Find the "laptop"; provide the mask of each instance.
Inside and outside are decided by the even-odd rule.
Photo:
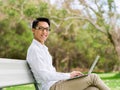
[[[66,80],[70,80],[78,78],[87,76],[92,73],[92,72],[98,61],[100,57],[99,55],[97,56],[96,57],[89,70],[87,74],[85,74],[78,76],[68,79]]]

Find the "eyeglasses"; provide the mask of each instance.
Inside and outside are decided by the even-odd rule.
[[[34,29],[42,31],[46,30],[47,32],[50,31],[50,28],[45,28],[41,26],[37,27]]]

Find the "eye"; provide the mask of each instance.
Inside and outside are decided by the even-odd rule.
[[[43,30],[45,28],[41,27],[36,27],[37,30]]]
[[[41,30],[42,31],[47,30],[45,31],[50,31],[50,28],[48,27],[45,28],[40,26],[35,28],[37,29],[35,30]]]
[[[50,28],[43,28],[47,30],[45,31],[50,31]]]
[[[38,27],[39,30],[44,30],[44,28],[42,27]]]

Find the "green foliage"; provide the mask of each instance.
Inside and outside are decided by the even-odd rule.
[[[36,7],[31,4],[32,5],[29,5],[25,8],[24,13],[27,17],[34,17],[34,14],[39,12],[37,11]]]
[[[73,14],[71,14],[65,9],[64,8],[58,9],[55,7],[44,2],[40,1],[35,3],[29,2],[26,0],[17,0],[19,1],[13,0],[7,0],[7,2],[1,1],[0,2],[0,14],[2,18],[0,18],[0,42],[1,40],[0,47],[0,57],[11,58],[25,59],[27,50],[33,38],[30,26],[30,24],[34,18],[41,16],[48,17],[52,20],[58,25],[56,26],[55,24],[51,23],[51,27],[52,31],[51,30],[50,35],[46,43],[46,44],[49,48],[50,52],[53,57],[53,62],[57,69],[57,70],[62,71],[70,71],[73,69],[71,68],[76,68],[78,67],[79,69],[83,68],[87,68],[89,67],[96,56],[98,54],[101,56],[100,61],[97,67],[96,71],[107,71],[105,72],[111,71],[116,63],[114,62],[117,61],[117,57],[113,47],[109,40],[108,40],[107,36],[102,33],[97,31],[95,27],[86,21],[85,20],[75,19],[63,19],[68,17]],[[97,18],[98,20],[97,24],[101,26],[101,25],[105,24],[104,20],[100,17],[102,16],[100,14]],[[107,30],[109,29],[109,25],[104,25]]]
[[[113,66],[115,65],[115,61],[117,61],[117,56],[115,51],[113,47],[112,46],[111,42],[108,40],[107,36],[104,35],[104,33],[98,33],[97,29],[96,31],[94,27],[89,24],[87,24],[87,27],[81,28],[80,29],[78,33],[76,44],[80,52],[81,50],[82,54],[87,57],[88,66],[89,68],[92,63],[94,59],[97,55],[100,55],[100,60],[97,66],[95,66],[99,69],[95,69],[99,71],[104,71],[108,72],[112,70],[113,70],[114,67],[111,67],[111,65]],[[99,70],[100,69],[102,70]]]
[[[38,6],[38,11],[39,9],[38,15],[40,16],[44,16],[48,17],[49,13],[48,15],[48,8],[49,8],[47,4],[48,3],[45,3],[41,2]]]
[[[31,35],[29,30],[28,32],[29,28],[27,27],[26,26],[27,23],[23,23],[22,21],[18,23],[17,22],[15,26],[10,26],[10,22],[8,20],[4,20],[0,22],[0,24],[2,27],[1,29],[0,27],[1,33],[0,37],[1,41],[1,50],[0,57],[13,58],[25,59],[26,55],[25,57],[27,49],[27,48],[31,41],[31,37],[30,39]],[[30,38],[25,38],[28,37]],[[24,47],[25,46],[27,47]]]

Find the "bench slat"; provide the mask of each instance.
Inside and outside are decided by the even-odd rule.
[[[2,88],[10,86],[19,85],[26,84],[30,84],[35,82],[31,73],[31,71],[30,71],[28,66],[26,60],[9,59],[4,59],[6,58],[2,59],[4,58],[0,58],[0,88]]]

